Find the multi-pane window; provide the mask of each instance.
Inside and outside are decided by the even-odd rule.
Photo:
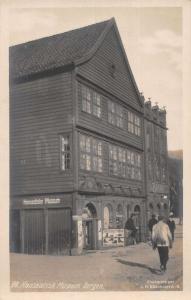
[[[102,172],[103,168],[102,161],[103,152],[102,147],[102,142],[98,140],[88,136],[80,134],[80,168],[84,170],[91,171],[91,170],[97,172]]]
[[[108,101],[108,122],[114,125],[115,125],[115,106],[113,102],[109,100]]]
[[[138,136],[142,135],[141,134],[141,129],[140,118],[133,113],[129,111],[128,112],[128,130],[129,132]]]
[[[113,175],[119,176],[121,177],[125,177],[126,159],[126,150],[120,147],[115,146],[111,145],[109,145],[109,166],[110,174]]]
[[[108,100],[108,122],[120,128],[122,128],[124,127],[124,123],[123,108],[121,105],[115,103],[110,100]]]
[[[88,113],[91,113],[91,96],[90,89],[84,86],[81,86],[82,96],[82,110]]]
[[[121,177],[125,177],[131,179],[141,180],[141,155],[135,152],[128,150],[124,148],[112,145],[109,145],[109,170],[111,175],[113,175]]]
[[[82,106],[82,111],[86,112],[95,116],[99,118],[101,118],[101,95],[89,88],[83,85],[81,85]]]
[[[94,115],[100,118],[101,116],[101,97],[98,93],[94,92],[93,93],[93,98],[92,111],[93,115]]]
[[[66,136],[61,136],[61,168],[63,171],[68,170],[71,168],[71,153],[70,138],[67,134]]]
[[[135,152],[128,150],[127,151],[127,177],[131,179],[141,180],[141,155]]]

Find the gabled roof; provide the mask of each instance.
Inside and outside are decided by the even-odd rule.
[[[141,99],[139,91],[129,64],[123,44],[114,18],[110,18],[112,19],[105,21],[84,27],[59,34],[47,37],[21,44],[10,47],[10,79],[16,79],[60,68],[69,65],[78,65],[83,63],[92,58],[101,45],[112,26],[115,31],[123,54],[125,59],[126,66],[130,74],[131,80],[135,88],[141,106],[143,106],[143,100]]]
[[[11,78],[17,78],[29,75],[64,66],[73,63],[78,60],[85,56],[92,48],[96,43],[107,26],[110,21],[111,20],[91,25],[78,29],[73,30],[63,33],[43,38],[25,43],[10,47],[10,72]]]

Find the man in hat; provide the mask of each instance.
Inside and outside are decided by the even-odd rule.
[[[169,229],[169,226],[165,223],[165,219],[163,216],[159,216],[159,220],[158,223],[153,226],[152,233],[152,242],[154,251],[157,247],[158,251],[160,260],[160,267],[161,271],[166,271],[166,268],[167,262],[169,258],[169,248],[172,248],[172,238],[171,233]]]
[[[150,220],[149,219],[148,225],[150,233],[152,233],[152,229],[153,227],[157,222],[156,216],[153,214]]]
[[[125,225],[125,229],[129,230],[130,232],[130,236],[132,240],[133,244],[136,244],[136,236],[137,230],[134,223],[134,216],[136,215],[132,214],[131,214],[130,218],[126,221]]]
[[[169,227],[172,237],[172,241],[174,241],[174,232],[176,228],[176,227],[175,223],[173,219],[173,214],[174,213],[170,212],[169,217],[167,221],[167,223]]]

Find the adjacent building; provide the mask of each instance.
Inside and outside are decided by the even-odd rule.
[[[145,160],[146,164],[145,168],[146,176],[146,184],[147,214],[148,220],[154,213],[156,216],[161,215],[168,217],[170,204],[169,197],[169,187],[168,164],[167,137],[166,116],[166,112],[165,108],[160,109],[158,105],[152,105],[150,100],[145,102],[144,108],[145,124]]]
[[[181,223],[182,223],[183,215],[183,151],[181,150],[178,150],[174,151],[169,151],[168,154],[168,160],[169,176],[170,202],[170,209],[173,213],[176,218],[179,218],[180,222]]]
[[[138,230],[137,241],[146,241],[147,215],[152,204],[155,210],[159,204],[162,210],[168,203],[168,187],[166,163],[166,116],[164,111],[150,107],[139,93],[114,19],[49,37],[10,47],[10,195],[10,236],[11,250],[31,254],[73,254],[80,253],[85,249],[96,249],[108,245],[124,245],[124,225],[131,212],[135,214],[135,222]],[[145,169],[145,158],[149,165],[150,153],[152,153],[153,162],[160,175],[151,179],[150,170]],[[147,143],[145,152],[145,130],[153,131]],[[161,132],[163,139],[163,146],[159,149]],[[159,171],[158,158],[162,167]],[[157,130],[157,140],[153,141]]]

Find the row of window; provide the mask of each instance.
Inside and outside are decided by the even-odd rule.
[[[109,145],[109,174],[117,176],[132,179],[141,180],[141,155],[133,151],[117,146]],[[99,172],[103,172],[103,143],[97,139],[84,135],[80,134],[80,168],[83,170]],[[67,170],[71,168],[71,155],[70,136],[61,136],[61,166],[62,170]]]
[[[109,145],[109,173],[116,176],[133,179],[141,180],[141,155],[133,151],[120,147],[112,145]],[[80,134],[80,168],[84,170],[90,171],[103,172],[103,143],[97,139],[84,135]]]
[[[82,111],[93,115],[99,118],[101,118],[101,99],[102,99],[101,95],[89,88],[81,84],[82,109]],[[109,99],[107,103],[108,107],[108,122],[113,125],[120,128],[125,129],[124,108],[120,105],[110,100]],[[127,128],[129,132],[138,136],[141,136],[141,124],[140,119],[137,115],[133,113],[128,111],[127,115],[128,117],[128,121]]]
[[[167,146],[166,141],[166,129],[159,128],[159,126],[155,125],[147,124],[146,131],[146,147],[148,151],[153,151],[157,153],[166,153]],[[152,144],[153,146],[154,144],[153,149],[152,148]]]
[[[87,136],[81,135],[80,136],[80,168],[84,170],[99,172],[102,172],[102,156],[103,158],[102,144],[101,142],[93,138]]]
[[[117,146],[109,145],[109,168],[110,174],[122,177],[124,177],[132,179],[141,180],[141,155],[132,151]]]

